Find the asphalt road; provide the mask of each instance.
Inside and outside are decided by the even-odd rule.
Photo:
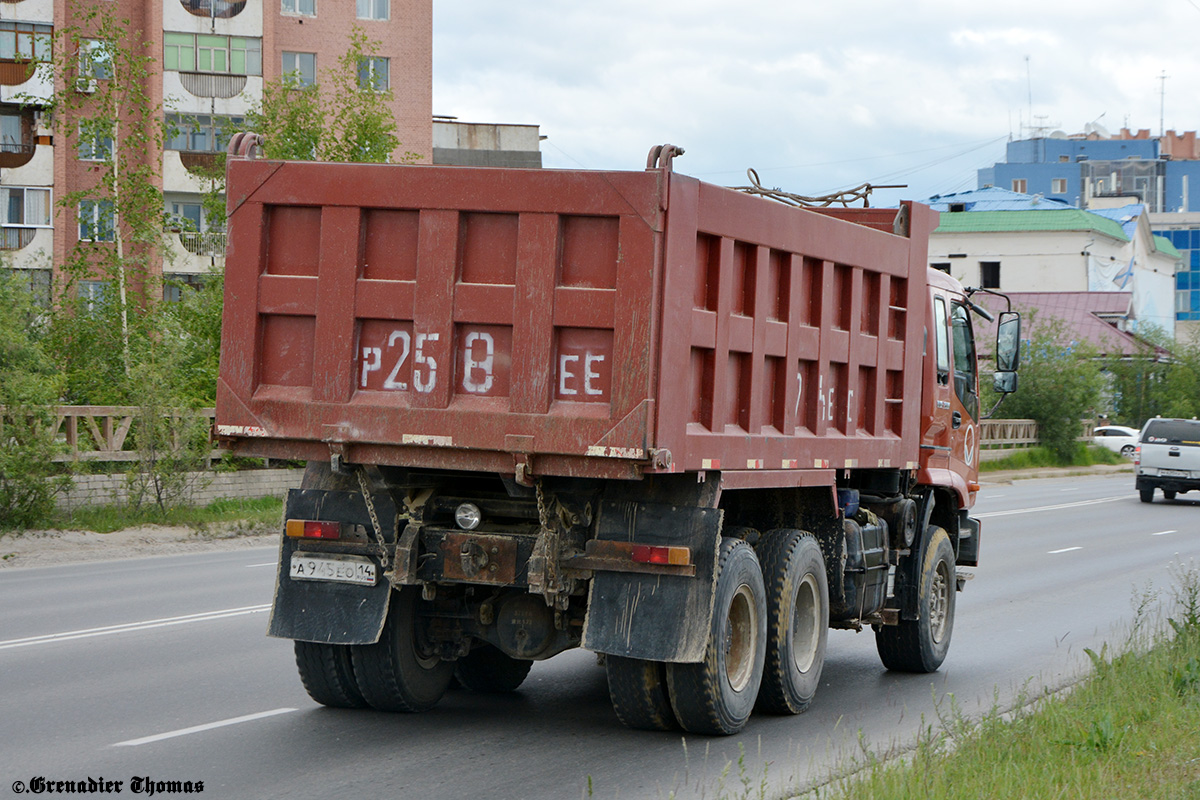
[[[719,739],[628,731],[618,723],[608,703],[604,673],[590,653],[573,651],[536,666],[520,692],[503,698],[453,690],[434,711],[416,716],[322,709],[307,698],[295,673],[290,643],[264,636],[272,587],[273,548],[3,571],[0,579],[0,798],[35,779],[123,781],[121,795],[130,796],[134,779],[203,782],[205,797],[584,798],[616,798],[717,796],[724,767],[733,762],[724,784],[741,789],[737,761],[744,748],[747,780],[768,782],[773,797],[822,776],[857,752],[860,739],[877,751],[903,744],[953,702],[970,714],[1066,683],[1087,667],[1083,650],[1125,640],[1139,596],[1167,596],[1171,561],[1200,557],[1200,498],[1142,505],[1126,475],[1031,481],[991,487],[975,509],[983,521],[982,566],[960,596],[951,654],[940,672],[927,676],[895,675],[881,669],[871,633],[831,632],[822,686],[811,711],[799,717],[754,717],[742,735]]]

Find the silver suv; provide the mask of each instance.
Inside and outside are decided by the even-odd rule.
[[[1136,486],[1142,502],[1152,503],[1155,488],[1161,489],[1166,500],[1173,500],[1177,494],[1200,488],[1200,420],[1155,418],[1146,422],[1140,433],[1139,451],[1136,460]]]

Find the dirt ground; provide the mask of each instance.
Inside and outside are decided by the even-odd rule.
[[[108,533],[77,531],[30,531],[0,535],[0,570],[7,569],[185,553],[275,546],[278,541],[278,531],[231,524],[226,526],[209,526],[204,532],[188,527],[147,525]]]

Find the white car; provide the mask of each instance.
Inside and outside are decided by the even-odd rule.
[[[1104,447],[1127,457],[1132,457],[1138,444],[1139,431],[1130,427],[1110,425],[1094,428],[1092,444]]]

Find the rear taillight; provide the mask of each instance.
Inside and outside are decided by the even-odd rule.
[[[321,521],[290,519],[286,521],[285,529],[287,537],[299,538],[339,539],[341,535],[341,523],[332,521]]]
[[[634,545],[631,550],[631,557],[634,562],[685,566],[690,564],[690,549],[686,547],[674,546],[660,546]]]
[[[1135,466],[1140,465],[1140,454],[1141,450],[1139,445],[1135,447],[1133,462]]]

